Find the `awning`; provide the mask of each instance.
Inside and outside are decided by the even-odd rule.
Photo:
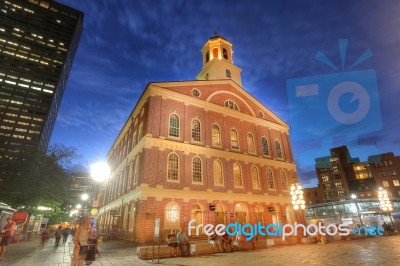
[[[12,221],[13,220],[18,224],[24,223],[28,221],[27,220],[29,216],[30,215],[26,212],[15,212],[12,217]]]

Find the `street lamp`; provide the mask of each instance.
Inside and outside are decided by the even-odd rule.
[[[388,194],[386,190],[383,190],[380,186],[378,193],[378,197],[380,204],[380,209],[381,207],[382,211],[387,212],[392,224],[393,228],[396,229],[395,225],[392,219],[392,215],[391,212],[393,211],[393,207],[391,202],[388,196]]]
[[[89,196],[89,195],[85,193],[86,194],[82,194],[81,197],[81,199],[84,201],[88,200]]]
[[[356,206],[357,215],[358,215],[360,222],[361,226],[363,226],[363,224],[360,213],[358,204],[357,204],[356,200],[357,196],[355,194],[351,194],[351,198],[353,199],[354,203]]]
[[[90,166],[90,174],[91,176],[95,181],[102,182],[108,179],[110,174],[110,169],[107,163],[103,161],[100,161],[95,163]]]
[[[293,210],[304,210],[305,208],[305,202],[301,185],[297,183],[293,184],[292,184],[290,188],[290,194],[292,197]]]
[[[77,204],[75,207],[78,209],[79,209],[83,206],[81,204]]]

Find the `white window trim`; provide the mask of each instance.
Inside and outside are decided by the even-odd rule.
[[[248,153],[253,155],[257,155],[257,150],[255,142],[254,134],[253,134],[250,132],[248,132],[246,136],[248,149]],[[250,152],[249,147],[248,138],[249,134],[251,136],[253,144],[254,152]]]
[[[191,122],[191,133],[190,131],[191,137],[191,142],[194,143],[202,143],[202,131],[201,133],[202,129],[201,131],[202,127],[202,124],[200,120],[196,117],[192,119]],[[194,120],[197,120],[199,122],[200,130],[199,135],[200,133],[200,140],[198,141],[193,139],[193,124]]]
[[[167,173],[166,178],[167,182],[178,183],[180,183],[180,166],[179,161],[180,163],[180,158],[178,154],[174,152],[170,152],[167,156]],[[171,154],[175,154],[177,156],[178,160],[178,178],[177,180],[171,179],[169,179],[169,158]]]
[[[168,123],[168,130],[167,134],[168,138],[179,140],[181,139],[181,135],[180,131],[181,125],[181,119],[179,115],[175,112],[173,112],[169,114]],[[171,117],[172,115],[176,115],[178,118],[179,123],[178,130],[178,137],[174,136],[172,136],[170,135],[171,123]]]
[[[198,156],[194,156],[192,159],[192,165],[191,165],[192,170],[191,181],[192,179],[192,184],[197,185],[203,185],[204,183],[203,167],[203,163],[202,159]],[[203,181],[199,182],[195,182],[193,179],[193,176],[194,172],[193,165],[194,159],[196,159],[196,158],[200,159],[201,165],[201,180]]]
[[[222,146],[221,128],[217,123],[213,123],[211,126],[211,143],[212,147],[216,147],[221,148]],[[218,127],[219,133],[219,139],[220,145],[214,145],[213,140],[213,127],[214,125]]]
[[[253,166],[252,164],[250,173],[251,175],[252,185],[253,189],[261,190],[260,174],[259,171],[258,167],[254,165]],[[252,174],[252,170],[253,168],[257,170],[256,171],[258,179],[258,187],[255,187],[254,184]]]
[[[244,188],[244,184],[242,168],[240,164],[236,162],[232,165],[233,177],[233,182],[234,188]],[[234,165],[237,164],[239,166],[241,181],[242,185],[236,185],[235,182],[234,166]]]
[[[266,174],[267,182],[267,189],[270,191],[276,191],[276,181],[275,179],[273,170],[271,168],[267,168]],[[271,170],[273,182],[274,184],[274,188],[269,188],[269,183],[268,170]]]
[[[230,137],[229,135],[230,139],[229,137],[230,143],[230,149],[234,151],[240,151],[240,146],[239,135],[238,131],[234,128],[231,128],[230,131]],[[231,135],[233,129],[236,133],[237,139],[237,147],[238,147],[237,149],[232,147],[232,140]]]
[[[224,169],[223,164],[219,159],[215,159],[213,162],[213,174],[214,186],[223,187],[225,186],[224,177]],[[222,184],[216,184],[215,179],[214,164],[214,162],[218,161],[221,166],[221,170]]]

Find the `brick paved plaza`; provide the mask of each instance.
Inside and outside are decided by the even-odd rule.
[[[200,256],[194,256],[187,258],[179,258],[160,259],[161,265],[205,265],[209,266],[226,265],[338,265],[400,265],[400,236],[393,236],[391,237],[380,237],[349,241],[339,241],[321,245],[316,244],[310,245],[300,245],[284,247],[275,247],[259,250],[228,253],[222,253]],[[53,242],[51,241],[43,248],[38,248],[36,241],[32,241],[9,246],[9,249],[0,265],[22,265],[30,266],[32,265],[53,266],[69,265],[72,243],[56,248],[53,247]],[[100,248],[103,256],[90,265],[152,265],[151,260],[141,260],[135,254],[136,248],[132,245],[126,242],[113,241],[104,243]]]

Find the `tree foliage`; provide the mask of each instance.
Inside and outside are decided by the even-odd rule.
[[[38,213],[37,206],[43,206],[51,208],[55,211],[46,216],[57,216],[59,220],[59,213],[65,213],[64,208],[73,201],[68,194],[68,190],[70,186],[70,179],[65,169],[71,162],[78,158],[75,149],[58,144],[50,147],[47,152],[42,151],[32,148],[27,150],[17,158],[2,166],[0,184],[0,201],[4,202],[21,211],[26,211],[33,215]]]

